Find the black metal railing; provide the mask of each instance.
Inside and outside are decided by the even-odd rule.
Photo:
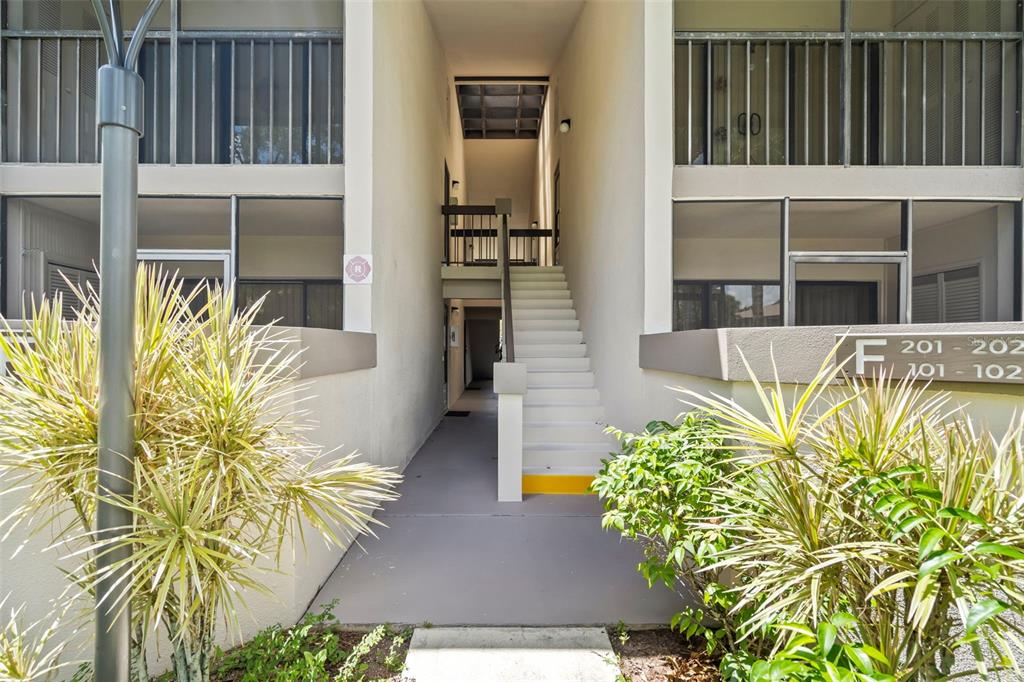
[[[761,33],[676,32],[676,163],[680,165],[1019,165],[1021,160],[1021,33],[871,33],[865,32]]]
[[[145,82],[145,134],[139,143],[141,163],[225,164],[339,164],[343,162],[342,107],[343,103],[342,40],[341,31],[205,31],[152,31],[139,56],[139,70]],[[99,30],[49,31],[4,31],[2,41],[4,93],[2,161],[32,163],[92,163],[100,161],[96,123],[96,70],[107,61]]]
[[[444,264],[449,265],[497,266],[500,256],[500,231],[501,217],[496,213],[494,205],[451,205],[442,207],[442,212],[446,219],[444,238]],[[554,252],[553,231],[549,229],[519,228],[509,228],[506,244],[509,262],[511,266],[536,265],[554,265]]]

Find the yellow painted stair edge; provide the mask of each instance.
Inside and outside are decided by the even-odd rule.
[[[594,476],[578,475],[563,475],[527,474],[522,476],[522,484],[523,494],[569,494],[574,495],[591,494],[589,488],[594,479]]]

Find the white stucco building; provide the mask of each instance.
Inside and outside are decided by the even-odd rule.
[[[263,318],[301,329],[323,446],[358,448],[371,461],[403,469],[468,388],[502,393],[504,434],[491,490],[502,466],[506,495],[582,492],[612,446],[600,424],[634,429],[682,411],[669,385],[750,398],[741,351],[761,378],[771,378],[771,351],[784,383],[806,381],[842,333],[883,333],[896,349],[901,339],[1003,340],[976,368],[951,348],[914,361],[994,427],[1003,427],[1024,396],[1024,205],[1021,7],[1017,0],[508,0],[469,2],[450,0],[165,0],[140,59],[147,100],[139,179],[139,259],[168,263],[190,278],[236,279],[243,302],[270,292]],[[7,318],[23,316],[26,302],[62,287],[61,275],[92,279],[98,256],[99,185],[94,98],[101,39],[87,0],[3,0],[0,43],[3,108],[0,153],[0,303]],[[288,609],[267,605],[251,627],[301,615],[341,557],[316,547],[278,591]],[[25,590],[41,579],[37,564],[0,561],[0,591]],[[494,367],[500,335],[512,328],[516,371]],[[346,277],[345,264],[358,256],[373,266],[370,278]],[[145,3],[124,0],[127,24]]]

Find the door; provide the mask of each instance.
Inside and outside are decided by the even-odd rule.
[[[555,265],[559,264],[558,248],[560,237],[560,162],[556,167],[554,174],[553,185],[553,239],[554,261]]]

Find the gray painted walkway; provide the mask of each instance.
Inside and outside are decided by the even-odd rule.
[[[406,468],[400,498],[377,515],[388,526],[378,530],[378,538],[364,538],[349,550],[312,605],[313,609],[338,598],[335,614],[345,624],[389,623],[452,625],[588,625],[624,622],[631,624],[666,624],[678,607],[677,597],[661,586],[651,591],[635,568],[642,555],[637,547],[600,528],[601,503],[593,496],[530,496],[521,503],[496,502],[496,402],[488,385],[467,393],[455,408],[473,411],[469,417],[446,417]]]

